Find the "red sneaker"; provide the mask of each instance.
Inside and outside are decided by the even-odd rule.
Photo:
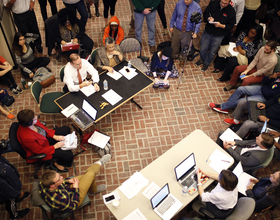
[[[221,110],[221,108],[213,108],[213,110],[214,110],[221,113],[226,114],[228,114],[228,110]]]
[[[236,123],[235,124],[234,119],[226,118],[225,120],[224,118],[224,123],[231,125],[235,125],[240,124],[240,122]]]
[[[211,103],[212,102],[208,103],[208,105],[211,109],[216,108],[221,106],[219,104]]]

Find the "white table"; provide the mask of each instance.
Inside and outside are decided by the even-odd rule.
[[[195,130],[185,138],[162,155],[142,170],[140,171],[144,177],[148,179],[149,183],[154,182],[161,188],[167,183],[169,184],[170,191],[179,201],[183,203],[182,209],[198,196],[198,191],[192,195],[182,196],[182,187],[178,183],[175,176],[174,168],[188,156],[192,153],[194,153],[197,166],[207,171],[214,173],[215,171],[207,165],[211,162],[209,160],[206,164],[206,161],[216,148],[222,151],[229,156],[232,157],[204,133],[200,130]],[[123,219],[133,211],[138,208],[148,220],[162,219],[153,211],[150,201],[141,193],[147,188],[145,187],[134,197],[130,200],[118,189],[119,194],[121,198],[119,206],[117,208],[113,207],[112,203],[106,205],[117,219]],[[204,189],[214,181],[210,178],[203,186]],[[232,166],[231,162],[228,167]]]

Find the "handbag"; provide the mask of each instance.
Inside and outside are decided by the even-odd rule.
[[[220,46],[220,48],[218,52],[218,56],[221,57],[225,57],[223,58],[228,57],[232,57],[232,56],[228,50],[229,46],[230,45],[224,45]]]
[[[8,107],[14,103],[15,101],[14,97],[7,94],[1,101],[2,105],[4,105]]]
[[[49,86],[55,82],[55,76],[51,73],[44,67],[41,67],[37,69],[33,78],[34,81],[39,81],[41,84],[43,89],[44,88],[45,88]]]
[[[237,58],[239,66],[240,65],[248,65],[248,58],[246,56],[239,53],[238,52]]]

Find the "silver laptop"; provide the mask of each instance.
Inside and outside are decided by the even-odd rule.
[[[175,173],[177,181],[182,187],[187,186],[188,188],[193,187],[196,189],[197,189],[197,183],[195,179],[196,171],[197,169],[195,160],[194,153],[193,153],[190,155],[185,159],[178,165],[174,168]]]
[[[268,131],[267,126],[267,119],[266,119],[262,128],[261,133],[266,132]]]
[[[84,99],[82,105],[82,109],[77,110],[74,114],[71,115],[71,117],[80,127],[80,128],[84,129],[88,127],[93,124],[96,118],[97,112],[97,110],[88,102]]]
[[[163,219],[166,220],[170,220],[177,212],[183,205],[181,202],[172,195],[171,196],[169,188],[168,183],[162,187],[151,199],[151,203],[152,207],[157,214]]]

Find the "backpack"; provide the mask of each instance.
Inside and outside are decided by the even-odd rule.
[[[55,82],[55,76],[51,73],[44,67],[41,67],[37,69],[34,75],[33,79],[34,81],[38,80],[41,84],[43,89],[44,88],[45,88],[49,86]]]
[[[8,107],[15,102],[15,101],[14,97],[7,94],[1,101],[2,105],[4,105]]]

